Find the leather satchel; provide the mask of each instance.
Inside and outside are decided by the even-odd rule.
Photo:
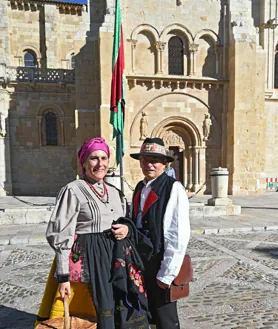
[[[166,301],[169,302],[173,302],[177,300],[188,296],[189,294],[189,284],[193,277],[193,270],[190,256],[189,255],[185,255],[180,271],[178,275],[174,280],[171,285],[169,289],[166,289]]]

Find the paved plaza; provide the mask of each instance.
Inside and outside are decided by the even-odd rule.
[[[253,232],[249,233],[222,235],[195,235],[191,237],[188,251],[193,258],[194,272],[194,280],[191,284],[191,290],[190,297],[181,301],[179,307],[182,329],[210,329],[214,328],[231,329],[246,329],[250,328],[263,329],[278,328],[278,260],[278,232]],[[30,245],[10,245],[0,247],[0,292],[1,296],[0,317],[0,329],[31,329],[38,309],[51,262],[53,258],[53,252],[46,244],[34,246]]]
[[[273,329],[278,327],[278,231],[275,227],[278,215],[277,206],[278,193],[268,193],[260,196],[236,198],[242,207],[242,216],[237,216],[217,218],[192,218],[191,222],[194,233],[191,237],[188,252],[192,256],[194,269],[194,280],[191,284],[190,297],[179,302],[179,309],[182,329],[212,329],[216,328],[229,329]],[[18,226],[0,226],[0,236],[10,235],[9,244],[0,244],[0,329],[31,329],[39,306],[50,266],[54,255],[43,239],[46,224]],[[198,228],[206,228],[206,234],[198,234]],[[194,202],[204,202],[205,197],[196,197]]]

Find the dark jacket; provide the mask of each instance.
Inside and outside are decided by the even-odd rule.
[[[142,233],[148,237],[152,243],[154,248],[154,255],[158,254],[159,252],[164,250],[163,220],[167,204],[169,200],[172,187],[176,180],[164,173],[157,177],[151,185],[151,190],[146,200],[142,214]],[[134,193],[132,203],[133,207],[132,212],[132,219],[135,224],[136,220],[139,210],[141,191],[145,185],[141,180],[137,185]]]
[[[147,250],[147,258],[150,259],[152,252],[152,246],[148,239],[139,235],[133,222],[129,219],[121,216],[114,224],[123,224],[128,226],[129,230],[128,236],[122,240],[116,240],[113,249],[113,255],[111,277],[111,281],[116,288],[124,294],[128,305],[133,308],[138,309],[139,313],[141,309],[142,309],[148,312],[148,304],[144,284],[143,274],[144,266],[141,258],[137,250],[138,245],[145,250]]]

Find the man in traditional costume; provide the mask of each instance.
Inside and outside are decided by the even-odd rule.
[[[171,162],[175,159],[167,155],[165,146],[163,140],[159,138],[146,138],[142,145],[139,153],[131,154],[131,157],[140,161],[140,166],[145,178],[137,184],[133,195],[132,204],[132,219],[136,225],[137,229],[141,231],[153,244],[154,252],[150,260],[146,262],[144,275],[149,304],[149,309],[152,316],[151,324],[156,325],[156,329],[179,329],[180,325],[177,312],[177,303],[167,301],[167,290],[180,271],[189,240],[190,234],[189,211],[189,205],[186,192],[182,184],[166,174],[165,167],[167,162]]]

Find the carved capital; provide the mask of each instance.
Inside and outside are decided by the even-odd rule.
[[[194,43],[190,44],[189,45],[189,51],[195,53],[199,50],[198,49],[199,45]]]
[[[135,50],[137,42],[137,40],[130,40],[131,44],[133,50]]]
[[[164,51],[166,43],[167,42],[163,42],[159,41],[157,42],[155,42],[155,46],[157,50],[158,51],[162,51],[160,52]]]

